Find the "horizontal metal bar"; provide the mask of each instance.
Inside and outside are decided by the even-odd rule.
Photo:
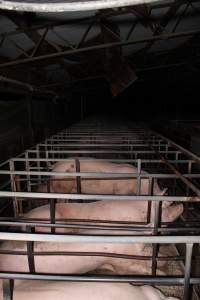
[[[34,280],[63,281],[86,282],[126,282],[130,282],[140,284],[145,284],[168,285],[183,285],[184,283],[184,278],[180,277],[168,277],[170,276],[163,277],[155,276],[157,277],[147,276],[128,276],[124,275],[124,276],[93,275],[60,275],[38,274],[16,273],[10,272],[8,273],[4,272],[0,272],[0,278],[9,278],[21,280]],[[199,284],[200,282],[200,278],[190,278],[190,283],[193,284]]]
[[[43,199],[58,199],[79,200],[94,200],[92,201],[99,200],[112,200],[119,201],[123,200],[138,201],[164,201],[185,202],[200,202],[200,197],[196,197],[190,196],[187,197],[183,196],[146,196],[148,195],[140,196],[139,195],[135,196],[111,195],[105,195],[77,194],[73,194],[51,193],[42,193],[22,192],[18,192],[0,191],[0,198],[8,197],[31,198],[33,199],[31,200],[36,200],[40,198]]]
[[[18,219],[14,221],[1,221],[1,217],[0,220],[0,226],[11,226],[20,227],[25,226],[34,227],[39,226],[37,227],[56,228],[70,228],[94,230],[101,230],[99,231],[107,230],[112,231],[110,230],[116,231],[114,230],[121,231],[145,232],[151,232],[153,229],[153,227],[138,226],[138,224],[140,222],[127,222],[127,223],[132,224],[136,223],[137,225],[137,226],[126,226],[126,222],[123,222],[98,220],[98,223],[107,223],[116,224],[114,223],[124,224],[123,226],[115,225],[110,226],[106,225],[90,225],[96,221],[90,220],[84,220],[86,224],[86,222],[91,224],[83,225],[85,224],[70,223],[66,224],[60,223],[41,223],[41,221],[36,219],[33,222],[32,220],[28,221]],[[172,227],[168,228],[169,227],[158,227],[158,232],[176,232],[181,233],[194,232],[198,233],[200,232],[200,228],[196,227],[180,227],[176,228]],[[70,222],[72,220],[66,220],[66,222]],[[81,222],[78,219],[77,222]],[[140,223],[144,224],[144,221]],[[189,222],[186,224],[189,225]]]
[[[39,162],[37,161],[44,162],[74,162],[74,159],[72,158],[12,158],[12,161],[21,162],[27,162],[25,161],[34,162]],[[79,157],[79,161],[87,161],[92,162],[90,161],[99,162],[116,162],[120,163],[124,162],[135,163],[137,162],[137,159],[106,159],[88,158]],[[154,163],[165,164],[165,162],[163,160],[159,159],[141,159],[141,163]],[[172,160],[168,160],[169,163],[187,163],[192,162],[190,163],[195,163],[195,161],[191,159],[182,159],[174,160],[176,159]]]
[[[82,153],[99,154],[97,153],[104,154],[131,154],[135,153],[140,154],[156,154],[155,151],[151,150],[128,150],[130,151],[122,150],[119,151],[115,150],[52,150],[44,151],[46,150],[41,150],[38,152],[43,153],[52,153],[57,154],[55,153],[61,154],[65,154]],[[159,153],[166,154],[170,154],[181,153],[181,151],[177,150],[173,150],[169,151],[159,151]],[[27,150],[27,153],[37,153],[38,151],[39,150]]]
[[[77,147],[115,147],[143,147],[148,148],[150,147],[149,144],[133,144],[129,143],[109,144],[104,144],[92,143],[88,144],[74,143],[76,144],[68,143],[63,143],[55,144],[57,143],[52,144],[48,143],[49,144],[43,143],[41,144],[37,144],[37,146],[42,147]],[[153,144],[150,146],[159,147],[164,147],[168,144],[164,143],[166,144]]]
[[[160,173],[159,174],[147,173],[106,173],[100,172],[99,173],[95,172],[60,172],[34,171],[17,171],[0,170],[0,175],[20,175],[37,176],[42,175],[40,176],[45,176],[66,177],[77,177],[75,176],[84,177],[86,177],[81,179],[83,180],[90,180],[111,179],[115,180],[120,179],[126,179],[137,178],[139,175],[141,179],[156,178],[178,178],[180,177],[176,174]],[[187,178],[200,178],[200,174],[199,173],[197,174],[183,174],[181,175]]]
[[[97,136],[91,136],[91,138],[90,139],[88,135],[86,139],[85,136],[82,141],[81,139],[81,143],[90,143],[95,141],[96,142],[103,142],[108,143],[113,142],[111,143],[117,142],[115,143],[122,142],[126,142],[128,141],[130,143],[137,143],[142,142],[140,143],[147,142],[160,142],[164,140],[160,139],[147,139],[136,139],[129,137],[127,137],[123,135],[120,139],[120,137],[116,138],[111,136],[107,137],[105,135],[105,138],[103,139]],[[44,143],[61,142],[61,143],[68,142],[80,142],[80,138],[75,137],[73,138],[69,135],[64,138],[58,136],[51,139],[51,138],[45,140]]]
[[[153,36],[149,38],[144,38],[136,40],[121,41],[119,42],[108,43],[92,46],[79,48],[79,49],[68,50],[57,53],[49,54],[30,58],[22,59],[5,63],[0,64],[0,68],[2,68],[14,66],[22,64],[25,64],[38,61],[53,59],[61,57],[68,55],[87,52],[104,49],[112,48],[122,46],[120,47],[127,46],[133,44],[146,43],[144,42],[161,40],[165,39],[165,40],[177,38],[182,37],[191,36],[195,34],[199,34],[200,30],[194,30],[190,31],[164,34]],[[56,11],[59,6],[59,3],[55,3],[56,10],[54,7],[54,12]],[[8,5],[12,5],[12,2],[8,1],[6,1]],[[75,2],[71,2],[74,4],[71,6],[75,7]],[[119,0],[114,0],[112,1],[117,1],[119,4]],[[31,3],[29,3],[29,5],[34,5]],[[0,3],[0,8],[2,8],[2,6]],[[51,7],[49,5],[48,3],[47,7]],[[17,6],[17,1],[15,7],[16,8]],[[141,1],[139,0],[134,0],[137,1]],[[62,6],[63,8],[63,4],[62,2]],[[92,3],[94,2],[93,0]],[[39,8],[38,4],[37,5]],[[80,10],[80,5],[79,8]]]
[[[181,146],[176,143],[168,138],[167,138],[160,134],[156,132],[154,133],[158,135],[156,136],[159,136],[163,140],[169,143],[180,151],[187,156],[190,157],[198,163],[200,163],[200,157],[197,155],[188,150]]]
[[[30,221],[31,222],[17,221],[13,222],[9,221],[1,221],[0,219],[0,226],[18,226],[16,227],[27,226],[32,227],[32,226],[55,228],[69,228],[97,230],[106,230],[133,231],[150,231],[153,229],[150,227],[136,227],[120,226],[92,225],[75,224],[71,224],[49,223],[34,222]]]
[[[125,244],[134,243],[145,244],[149,243],[154,244],[189,244],[200,243],[200,235],[192,236],[135,236],[116,236],[112,235],[108,236],[82,235],[60,235],[56,234],[52,235],[53,234],[24,233],[20,233],[0,232],[0,239],[5,241],[9,240],[18,241],[26,241],[47,242],[70,243],[113,243],[111,244],[120,243]]]

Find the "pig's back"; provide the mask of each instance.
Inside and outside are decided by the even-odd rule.
[[[28,281],[24,281],[17,285],[14,291],[13,300],[37,300],[41,299],[46,300],[56,300],[54,299],[65,300],[69,299],[72,300],[149,300],[144,294],[139,287],[134,287],[128,284],[124,284],[102,283],[92,283],[60,282]],[[1,290],[1,296],[0,300],[3,299]]]

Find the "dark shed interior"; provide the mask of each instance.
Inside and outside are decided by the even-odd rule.
[[[199,76],[199,17],[200,3],[196,1],[167,1],[101,10],[74,12],[47,13],[43,12],[21,12],[6,10],[0,10],[0,71],[1,115],[0,119],[1,141],[1,160],[22,150],[54,132],[90,115],[121,115],[133,121],[147,121],[154,124],[160,128],[166,126],[170,120],[199,120],[198,108]]]

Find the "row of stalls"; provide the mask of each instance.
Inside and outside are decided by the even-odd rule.
[[[0,192],[1,206],[0,229],[0,241],[22,241],[27,243],[27,251],[20,254],[27,256],[29,267],[29,272],[21,272],[0,270],[0,276],[3,280],[4,299],[12,299],[13,287],[13,280],[17,279],[56,280],[64,281],[105,282],[128,282],[134,284],[147,284],[155,286],[162,290],[166,295],[178,297],[183,300],[200,299],[199,289],[200,279],[199,269],[200,213],[199,208],[200,194],[199,183],[200,175],[199,170],[200,158],[167,138],[145,127],[140,127],[133,123],[122,124],[118,122],[92,119],[79,123],[57,133],[19,155],[1,164],[0,169],[1,187]],[[143,243],[152,245],[152,254],[147,256],[141,255],[131,257],[134,261],[148,261],[151,266],[149,274],[138,274],[118,275],[111,273],[99,273],[95,271],[91,274],[72,274],[42,273],[38,272],[34,265],[36,254],[33,248],[36,242],[54,243],[109,243],[113,244],[128,243],[138,244]],[[56,203],[60,202],[73,203],[88,203],[102,200],[116,200],[116,210],[119,200],[140,201],[148,201],[148,207],[145,221],[137,222],[109,220],[68,219],[56,220]],[[134,179],[137,185],[137,193],[129,195],[103,194],[98,188],[95,193],[89,194],[82,193],[82,184],[84,179],[93,180],[121,180]],[[120,164],[132,164],[135,168],[135,173],[81,172],[81,161],[96,161],[103,162],[110,162]],[[162,211],[162,203],[165,201],[173,202],[173,206],[180,202],[184,204],[184,212],[172,223],[161,221]],[[66,177],[66,183],[70,178],[76,181],[77,191],[72,193],[56,193],[51,191],[50,184],[52,180],[59,180],[59,177]],[[30,209],[49,203],[49,219],[31,219],[24,216]],[[75,162],[76,168],[73,172],[56,172],[52,171],[53,167],[57,162]],[[76,233],[70,232],[63,234],[56,233],[56,228],[95,230],[92,234]],[[162,196],[154,195],[154,187],[157,181],[161,188],[167,188],[167,192]],[[143,179],[147,179],[149,184],[148,195],[141,194],[141,183]],[[0,256],[16,254],[13,249],[4,250],[0,249]],[[52,228],[49,233],[38,233],[36,228]],[[44,255],[71,255],[66,253],[53,253],[47,250]],[[121,253],[113,256],[126,259],[130,257]],[[98,255],[88,249],[87,255],[92,256]],[[165,274],[161,273],[162,269],[160,262],[164,263]],[[154,218],[151,222],[152,210],[154,210]],[[80,252],[73,255],[81,256]],[[108,256],[107,252],[100,255]],[[121,233],[114,234],[116,230]]]

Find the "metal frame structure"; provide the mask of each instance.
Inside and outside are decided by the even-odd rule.
[[[162,285],[183,285],[184,289],[183,300],[190,300],[190,287],[200,283],[200,277],[194,277],[191,271],[191,259],[198,259],[193,250],[193,245],[200,242],[200,225],[199,218],[193,216],[193,210],[187,210],[189,203],[197,207],[200,200],[199,184],[200,176],[199,170],[200,158],[167,138],[144,127],[137,127],[130,123],[125,126],[115,123],[109,126],[103,122],[90,121],[73,126],[49,138],[18,156],[1,164],[0,176],[5,182],[0,192],[0,198],[6,201],[12,201],[15,217],[0,217],[0,226],[4,228],[26,226],[27,233],[11,232],[0,232],[0,240],[18,240],[27,242],[27,251],[20,251],[19,255],[28,255],[30,273],[0,272],[0,278],[4,278],[4,291],[5,299],[11,299],[12,293],[13,279],[23,279],[81,281],[92,281],[146,283]],[[103,276],[39,274],[34,270],[34,257],[38,255],[60,255],[52,252],[36,253],[33,246],[35,241],[51,242],[90,243],[153,243],[152,256],[133,256],[121,254],[84,252],[76,253],[59,253],[62,255],[110,256],[115,257],[148,260],[152,262],[152,274],[148,276]],[[59,199],[63,199],[84,202],[102,200],[123,200],[138,201],[145,200],[149,202],[146,222],[119,222],[112,220],[63,219],[55,220],[56,203]],[[137,195],[115,195],[85,194],[81,193],[81,182],[88,177],[91,178],[109,180],[135,178],[137,183]],[[86,160],[110,161],[120,163],[128,163],[134,165],[137,169],[137,173],[102,173],[80,172],[80,162]],[[36,193],[36,187],[44,183],[48,183],[51,176],[69,177],[77,178],[77,193],[73,194],[53,193]],[[172,225],[161,221],[161,202],[165,201],[184,202],[186,207],[186,213]],[[24,210],[30,201],[36,202],[40,199],[48,200],[50,204],[50,220],[27,219],[23,217]],[[184,275],[160,277],[156,274],[158,260],[171,261],[178,261],[184,265]],[[172,257],[159,257],[159,244],[172,244],[184,244],[186,249],[183,253]],[[63,235],[55,234],[55,228],[70,228],[100,230],[98,235],[67,234]],[[59,161],[71,161],[76,161],[76,172],[66,172],[60,173],[52,172],[52,165]],[[169,188],[168,195],[158,196],[153,194],[155,180]],[[144,177],[149,180],[149,195],[141,195],[141,181]],[[34,227],[46,227],[51,228],[51,234],[42,234],[34,233]],[[123,235],[118,236],[101,234],[102,229],[103,232],[115,230],[121,231]],[[150,227],[148,226],[152,208],[156,217]],[[6,254],[15,255],[16,251],[0,250],[0,254]],[[143,173],[142,170],[148,170],[148,173]],[[85,158],[88,154],[89,158]]]
[[[45,74],[45,66],[55,62],[59,65],[58,68],[66,72],[69,81],[79,80],[90,77],[102,76],[102,74],[91,74],[84,63],[85,57],[94,51],[101,53],[105,49],[111,49],[118,47],[124,47],[136,44],[146,44],[141,50],[133,51],[133,53],[125,57],[135,72],[141,74],[146,73],[147,71],[178,67],[182,67],[187,68],[191,66],[198,66],[199,62],[199,26],[195,30],[180,32],[178,29],[181,22],[194,14],[199,14],[199,9],[194,7],[198,0],[191,1],[180,1],[144,4],[137,6],[126,7],[115,9],[110,9],[99,11],[89,17],[75,18],[77,19],[62,21],[43,21],[37,20],[39,24],[28,26],[24,25],[26,21],[22,23],[21,17],[12,12],[4,12],[2,13],[19,27],[16,30],[0,34],[1,46],[8,39],[21,53],[20,57],[14,60],[0,59],[0,69],[9,72],[10,68],[16,68],[17,71],[24,69],[28,72],[34,74],[39,63],[40,69],[42,66]],[[166,52],[150,53],[152,46],[158,41],[167,41],[174,38],[178,40],[182,37],[188,37],[188,40],[184,42],[176,48]],[[82,35],[76,44],[72,44],[67,36],[63,36],[59,32],[59,28],[67,28],[72,25],[85,27]],[[110,25],[115,24],[115,27],[120,27],[120,21],[115,21],[115,17],[123,16],[127,16],[127,22],[130,26],[125,39],[115,32]],[[31,50],[27,51],[20,46],[11,39],[23,32],[35,45]],[[90,31],[95,29],[97,26],[103,37],[106,29],[109,33],[111,37],[109,41],[103,38],[101,43],[98,40],[98,35],[91,39],[89,36]],[[56,83],[60,86],[66,86],[66,79],[62,82],[47,82],[44,77],[43,82],[39,81],[38,86],[47,86],[52,89],[59,90]],[[135,32],[141,25],[150,31],[150,35],[144,38],[137,39],[133,38]],[[74,67],[66,64],[63,59],[66,57],[72,60],[75,58],[81,65]],[[53,32],[62,43],[62,46],[48,39],[48,32]],[[171,31],[165,30],[172,20],[177,20]],[[164,12],[160,19],[154,16],[159,9],[163,9]],[[25,19],[30,24],[32,15],[23,14]],[[87,2],[83,2],[84,5],[88,3],[94,5],[94,0]],[[33,23],[35,24],[35,20],[33,15]],[[52,5],[48,3],[48,8]],[[104,3],[106,1],[98,1]],[[32,2],[28,4],[34,5]],[[43,30],[42,34],[39,30]]]

